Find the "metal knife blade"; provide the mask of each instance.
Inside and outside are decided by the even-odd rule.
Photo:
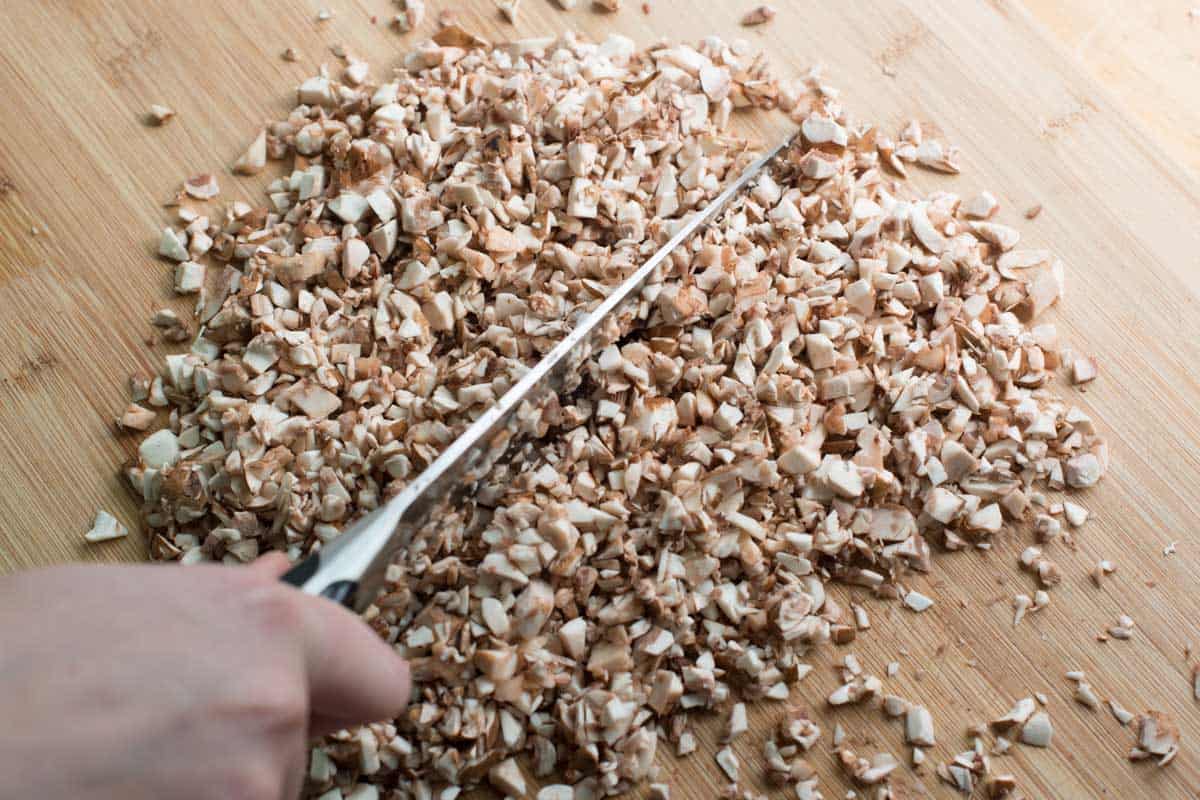
[[[598,344],[607,345],[611,339],[604,334],[605,324],[630,300],[637,297],[649,277],[669,257],[672,251],[718,214],[769,163],[793,142],[794,134],[752,163],[705,208],[693,214],[668,242],[619,285],[562,340],[395,497],[347,527],[339,536],[285,574],[283,580],[310,594],[324,596],[360,612],[372,603],[382,585],[387,566],[441,503],[468,489],[490,470],[518,434],[522,421],[534,417],[537,402],[551,392],[559,392],[568,376],[574,374]]]

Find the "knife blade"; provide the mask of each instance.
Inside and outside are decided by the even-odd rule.
[[[754,177],[795,139],[796,133],[757,159],[703,209],[693,213],[668,241],[576,324],[569,334],[527,372],[490,408],[478,418],[402,491],[378,508],[353,522],[337,537],[287,572],[281,579],[307,593],[323,596],[361,613],[374,601],[383,584],[387,565],[442,503],[470,490],[488,472],[520,432],[522,422],[536,417],[536,405],[551,393],[557,393],[598,346],[607,346],[613,338],[606,332],[607,322],[638,296],[649,278],[680,244],[713,219]]]

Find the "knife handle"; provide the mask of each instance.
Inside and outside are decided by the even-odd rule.
[[[312,591],[315,587],[306,586],[319,572],[321,553],[315,553],[289,570],[281,577],[282,581],[302,590],[324,597],[353,610],[359,585],[356,581],[340,580],[320,587],[318,591]]]
[[[298,563],[282,576],[281,580],[310,595],[325,597],[358,613],[365,611],[383,586],[384,575],[394,546],[393,535],[398,525],[401,509],[386,505],[369,513],[347,526],[339,535],[323,544],[317,551]]]

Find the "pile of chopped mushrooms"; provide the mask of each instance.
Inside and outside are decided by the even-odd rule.
[[[345,55],[345,71],[306,79],[290,116],[263,128],[234,168],[248,175],[278,161],[291,169],[270,184],[268,204],[215,207],[216,177],[189,178],[158,250],[175,264],[176,291],[197,296],[195,323],[160,312],[164,339],[193,341],[157,378],[136,380],[124,427],[148,431],[168,408],[170,423],[145,438],[125,474],[139,495],[156,560],[246,562],[271,549],[299,559],[336,537],[349,520],[391,498],[623,279],[743,168],[762,146],[730,133],[730,117],[747,109],[781,109],[803,136],[707,229],[676,251],[602,349],[583,366],[576,387],[525,421],[525,435],[476,493],[420,534],[388,571],[389,587],[365,619],[415,665],[417,696],[403,718],[338,733],[313,747],[306,794],[323,800],[389,798],[449,799],[481,783],[513,798],[533,794],[525,775],[537,776],[540,800],[590,800],[651,783],[651,797],[670,794],[654,759],[660,747],[684,756],[696,749],[695,720],[719,713],[727,743],[747,730],[746,703],[779,703],[780,725],[763,747],[768,778],[804,800],[823,796],[805,754],[823,735],[809,711],[788,705],[790,687],[808,674],[807,652],[871,626],[863,607],[844,608],[825,592],[831,581],[849,584],[922,612],[937,600],[909,588],[911,574],[932,569],[931,552],[986,547],[1008,522],[1030,521],[1041,543],[1019,558],[1043,589],[1016,599],[1017,617],[1044,606],[1061,575],[1050,554],[1088,512],[1045,493],[1093,487],[1108,468],[1108,451],[1088,416],[1053,391],[1056,372],[1082,383],[1096,378],[1095,361],[1070,354],[1040,315],[1063,295],[1064,266],[1047,250],[1021,248],[1019,230],[994,221],[997,200],[938,191],[923,197],[903,181],[913,167],[957,173],[957,151],[910,123],[895,136],[852,120],[816,73],[780,82],[745,44],[656,45],[645,51],[619,35],[594,45],[571,36],[494,46],[452,25],[408,54],[395,76],[374,79],[366,63]],[[936,740],[929,710],[890,694],[848,654],[829,705],[872,702],[902,721],[915,768]],[[983,784],[992,798],[1023,797],[1011,775],[993,773],[980,738],[935,774],[966,793]],[[839,725],[831,748],[864,797],[889,798],[895,755],[853,752]],[[1053,729],[1029,697],[994,722],[997,755],[1014,742],[1048,747]],[[1179,733],[1163,714],[1138,717],[1134,758],[1172,759]],[[740,785],[750,771],[727,746],[715,758],[731,799],[758,795]],[[1077,700],[1099,705],[1079,672]],[[93,535],[121,535],[109,519]],[[1109,701],[1123,725],[1135,717]]]

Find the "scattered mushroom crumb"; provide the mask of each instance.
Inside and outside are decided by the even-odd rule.
[[[748,723],[745,703],[737,703],[732,706],[726,725],[725,741],[731,742],[748,729]]]
[[[922,612],[931,607],[935,603],[932,599],[914,590],[909,590],[905,595],[903,601],[905,606],[916,612]]]
[[[846,773],[853,778],[856,783],[863,785],[875,785],[886,781],[891,772],[899,766],[899,762],[888,753],[877,753],[870,759],[860,757],[853,751],[843,745],[836,753],[839,762]]]
[[[98,543],[124,537],[128,534],[128,529],[123,525],[111,514],[103,510],[98,510],[91,528],[84,536],[85,540],[90,543]]]
[[[158,104],[152,104],[149,108],[147,119],[149,123],[154,126],[163,126],[176,116],[176,112],[171,108],[167,106]]]
[[[1170,716],[1163,712],[1150,710],[1138,715],[1136,728],[1137,740],[1129,755],[1130,760],[1138,760],[1156,758],[1159,767],[1165,766],[1171,762],[1178,753],[1180,736],[1178,728]]]
[[[972,794],[977,786],[979,780],[987,775],[989,768],[988,760],[984,754],[975,748],[958,754],[950,761],[938,765],[937,772],[938,777],[955,788],[962,793],[967,795]]]
[[[1111,712],[1122,726],[1126,726],[1133,721],[1135,715],[1128,711],[1115,700],[1110,698],[1107,702]]]
[[[756,7],[745,13],[741,19],[742,26],[755,26],[771,22],[776,17],[777,13],[776,9],[772,6],[763,4]]]
[[[1100,708],[1100,700],[1092,688],[1087,682],[1080,680],[1078,683],[1074,692],[1074,698],[1081,704],[1093,710]]]
[[[1098,375],[1098,367],[1095,359],[1088,357],[1075,358],[1071,363],[1072,381],[1075,385],[1080,385],[1093,381]]]
[[[255,175],[265,167],[267,156],[266,130],[261,130],[247,149],[238,159],[235,163],[233,169],[235,173],[246,175]]]
[[[152,324],[163,330],[163,338],[170,342],[183,342],[190,338],[190,331],[187,325],[173,310],[164,308],[155,312],[151,320]]]
[[[1024,211],[1024,217],[1029,220],[1032,220],[1038,217],[1044,207],[1040,204],[1035,204]]]
[[[519,6],[520,0],[497,0],[497,7],[507,22],[511,24],[515,24],[517,19],[517,14]]]
[[[157,414],[153,411],[135,403],[131,403],[118,420],[118,424],[124,429],[142,431],[147,430],[157,418]]]
[[[1041,549],[1032,546],[1025,549],[1021,554],[1019,560],[1023,568],[1035,574],[1043,587],[1053,587],[1061,582],[1061,572],[1053,561],[1044,556]]]
[[[1022,743],[1037,747],[1049,747],[1053,732],[1049,716],[1044,711],[1037,711],[1021,726],[1019,739]]]
[[[1178,541],[1171,541],[1168,545],[1164,547],[1162,553],[1163,557],[1168,557],[1175,554],[1177,550]]]
[[[1033,602],[1029,595],[1025,594],[1018,594],[1013,599],[1014,614],[1013,619],[1013,627],[1017,626],[1022,620]]]
[[[320,8],[317,13],[316,18],[318,22],[324,22],[332,19],[334,13],[332,10],[325,8]]]
[[[907,709],[905,717],[905,738],[907,743],[918,746],[929,747],[935,746],[934,732],[932,716],[925,707],[912,705]]]
[[[878,695],[882,689],[882,684],[878,678],[869,676],[857,676],[848,682],[840,686],[828,695],[827,703],[832,706],[861,703]]]
[[[990,724],[993,729],[1005,731],[1014,726],[1019,726],[1029,719],[1036,708],[1035,701],[1031,696],[1020,700],[1004,715],[994,720]]]
[[[860,630],[869,630],[871,627],[870,619],[867,611],[862,605],[856,604],[852,604],[852,611],[854,615],[856,627]]]
[[[725,747],[717,752],[716,757],[717,763],[730,781],[737,782],[739,774],[739,760],[729,747]]]
[[[1117,624],[1109,627],[1107,630],[1108,635],[1115,639],[1126,640],[1132,638],[1133,631],[1135,624],[1132,618],[1126,615],[1122,615],[1118,620]]]
[[[219,192],[219,186],[215,175],[208,173],[203,173],[188,178],[184,184],[184,191],[190,197],[201,200],[207,200],[217,196]]]
[[[204,264],[189,260],[176,264],[174,278],[174,291],[179,294],[192,294],[200,291],[204,285],[206,273],[206,268]]]
[[[1045,514],[1038,514],[1034,521],[1034,530],[1039,542],[1043,543],[1052,542],[1060,536],[1062,531],[1062,527],[1060,522],[1052,516]]]
[[[1082,527],[1086,522],[1089,516],[1087,510],[1078,504],[1066,500],[1063,504],[1064,515],[1070,525],[1075,528]]]
[[[426,5],[424,0],[395,0],[399,10],[393,18],[393,22],[398,31],[402,33],[410,32],[420,26],[426,12]]]
[[[999,207],[998,200],[989,192],[985,191],[964,203],[963,212],[968,218],[975,219],[987,219],[991,217]]]
[[[1097,587],[1101,586],[1103,578],[1108,575],[1113,573],[1116,569],[1114,564],[1108,560],[1100,560],[1092,571],[1091,576],[1093,582]]]
[[[1088,488],[1096,484],[1104,471],[1100,461],[1094,454],[1089,452],[1075,456],[1067,460],[1064,472],[1067,485],[1073,488]]]

